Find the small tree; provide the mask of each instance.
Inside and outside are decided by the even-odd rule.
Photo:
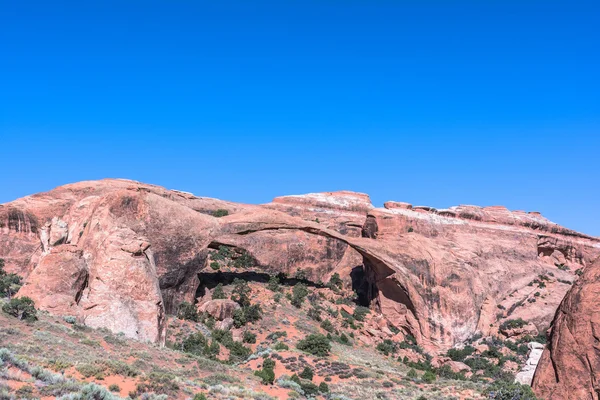
[[[212,299],[214,300],[221,299],[226,299],[226,296],[223,288],[223,284],[221,283],[219,283],[215,288],[213,291],[212,295]]]
[[[326,330],[328,332],[333,332],[335,329],[333,325],[329,319],[325,319],[320,325],[322,329]]]
[[[310,380],[312,381],[314,374],[313,370],[309,367],[307,365],[299,375],[300,378]]]
[[[256,334],[253,333],[249,331],[244,331],[243,336],[243,342],[246,343],[252,344],[256,343]]]
[[[234,288],[232,292],[231,299],[241,305],[242,307],[250,305],[250,294],[252,290],[246,281],[242,280],[243,279],[236,278],[233,283],[234,284]]]
[[[0,259],[0,297],[7,297],[10,299],[13,295],[17,293],[20,288],[22,284],[22,279],[18,275],[11,273],[7,274],[4,269],[5,263],[5,259]]]
[[[177,317],[180,319],[188,320],[196,322],[199,320],[199,316],[195,305],[186,302],[182,302],[178,308]]]
[[[332,289],[336,288],[337,289],[341,289],[343,284],[343,282],[338,273],[336,271],[331,277],[329,281],[328,286]]]
[[[280,290],[280,281],[278,276],[270,276],[269,281],[267,285],[267,289],[272,291],[275,292],[279,292]]]
[[[309,293],[309,291],[306,285],[302,283],[300,283],[295,285],[292,291],[292,296],[291,301],[292,305],[293,305],[298,308],[301,308],[303,302],[306,297]]]
[[[272,359],[267,358],[263,362],[262,369],[258,371],[255,371],[255,375],[260,377],[262,379],[262,383],[266,385],[268,384],[272,384],[275,378],[274,368],[276,362]]]
[[[327,393],[329,392],[329,388],[327,384],[328,383],[322,382],[319,385],[319,391],[322,393]]]
[[[366,307],[360,306],[359,306],[354,310],[353,317],[358,321],[364,321],[366,315],[370,313],[370,309]]]
[[[7,303],[3,305],[2,310],[6,313],[21,320],[33,321],[37,320],[37,311],[34,304],[33,300],[28,297],[20,297],[18,298],[13,298]]]
[[[423,375],[422,378],[423,382],[428,383],[432,383],[436,380],[436,376],[434,372],[430,371],[426,371]]]

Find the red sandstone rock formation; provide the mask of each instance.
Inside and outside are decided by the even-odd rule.
[[[533,381],[534,391],[542,398],[550,400],[598,400],[600,392],[600,383],[598,379],[600,372],[600,259],[593,264],[589,266],[561,303],[554,319],[549,342],[540,359]]]
[[[197,273],[208,270],[208,253],[224,246],[253,258],[256,273],[284,272],[291,275],[302,269],[311,280],[326,282],[335,271],[358,292],[361,301],[382,311],[388,323],[414,336],[422,347],[433,352],[446,349],[478,332],[493,333],[504,319],[523,318],[545,330],[559,303],[576,277],[574,271],[586,267],[589,261],[600,254],[600,241],[553,224],[536,213],[511,212],[501,207],[462,206],[441,210],[388,201],[385,208],[373,208],[367,195],[348,192],[339,192],[280,197],[268,204],[257,206],[231,203],[126,180],[104,180],[67,185],[46,193],[30,196],[0,206],[0,257],[6,259],[7,270],[26,276],[26,283],[19,293],[33,298],[39,306],[59,314],[74,315],[91,326],[101,326],[145,340],[164,341],[164,312],[172,313],[181,301],[193,302],[202,286]],[[211,215],[217,209],[227,209],[230,215],[216,219]],[[531,284],[541,275],[548,278],[543,289]]]

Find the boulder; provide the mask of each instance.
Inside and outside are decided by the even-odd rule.
[[[226,299],[218,299],[216,300],[210,300],[206,302],[199,305],[198,310],[201,313],[206,313],[213,317],[216,321],[223,321],[227,319],[232,319],[235,311],[241,308],[239,304],[232,300]]]

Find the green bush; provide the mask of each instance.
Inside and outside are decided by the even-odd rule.
[[[465,360],[466,358],[474,353],[476,349],[472,346],[468,345],[461,349],[459,349],[453,348],[449,350],[448,351],[446,355],[452,359],[453,361],[457,361],[461,362]]]
[[[285,350],[289,350],[289,346],[286,344],[281,342],[277,342],[273,347],[274,350],[280,351]]]
[[[272,384],[275,378],[274,368],[275,366],[275,361],[268,358],[263,361],[262,369],[253,373],[262,379],[262,383],[266,385],[268,384]]]
[[[308,310],[307,315],[307,316],[317,322],[321,322],[322,320],[322,316],[321,318],[320,311],[316,308],[312,307]]]
[[[500,326],[501,331],[502,330],[506,330],[511,329],[520,328],[528,324],[527,323],[526,321],[520,318],[517,319],[512,319],[504,321]]]
[[[210,264],[211,269],[215,270],[215,271],[220,269],[220,264],[216,261],[212,261]]]
[[[199,355],[203,354],[206,347],[208,343],[204,335],[200,331],[195,333],[191,334],[184,339],[181,344],[181,350],[188,353]]]
[[[272,275],[274,276],[270,276],[267,286],[267,289],[274,292],[279,292],[280,290],[280,280],[278,276]]]
[[[418,375],[414,368],[412,368],[408,371],[407,376],[407,377],[412,379],[416,379]]]
[[[313,370],[309,367],[307,365],[299,375],[300,378],[305,379],[312,381],[314,374]]]
[[[223,217],[229,215],[229,211],[225,209],[216,209],[212,214],[213,216],[218,218]]]
[[[306,285],[302,283],[298,283],[293,287],[292,294],[291,302],[295,307],[300,308],[306,297],[309,293],[309,291]]]
[[[2,308],[2,311],[20,320],[33,321],[37,320],[37,311],[34,304],[33,300],[28,297],[20,297],[18,298],[12,298],[9,302],[4,304]]]
[[[426,383],[433,383],[436,379],[436,375],[434,372],[430,371],[426,371],[423,375],[421,379]]]
[[[337,289],[341,289],[343,285],[343,282],[338,273],[336,271],[331,277],[328,283],[328,287],[333,290]]]
[[[321,382],[318,387],[320,392],[323,393],[327,393],[329,392],[329,388],[328,386],[325,382]]]
[[[253,305],[249,305],[235,311],[233,315],[234,325],[237,329],[246,324],[254,322],[260,320],[262,317],[262,310],[260,304],[255,304]]]
[[[233,261],[233,266],[236,268],[245,268],[245,269],[253,267],[255,263],[253,258],[248,252],[244,251],[242,254]]]
[[[199,317],[196,306],[192,304],[186,302],[182,302],[178,307],[177,316],[180,319],[193,321],[198,323]]]
[[[327,319],[326,319],[321,322],[320,327],[326,331],[331,333],[334,332],[335,329],[331,321]]]
[[[359,306],[354,310],[353,317],[358,321],[364,321],[366,315],[370,313],[370,309],[366,307],[360,306]]]
[[[389,339],[385,339],[384,341],[379,343],[376,347],[377,350],[381,352],[386,356],[392,354],[396,353],[397,349],[397,345],[393,341]]]
[[[214,289],[212,293],[212,298],[213,300],[222,299],[226,299],[226,295],[223,288],[223,284],[221,283],[219,283]]]
[[[298,349],[317,356],[321,357],[328,356],[331,350],[331,346],[328,339],[324,335],[320,334],[311,334],[304,339],[299,341],[296,346]]]
[[[121,389],[120,388],[118,384],[112,384],[107,388],[112,392],[120,392]]]
[[[18,275],[11,273],[7,274],[4,269],[5,263],[4,259],[0,259],[0,297],[6,297],[11,298],[15,294],[16,294],[22,285],[22,280]]]
[[[253,333],[249,331],[244,331],[243,336],[243,342],[246,343],[252,344],[256,343],[256,334]]]
[[[194,395],[193,400],[208,400],[206,396],[204,396],[206,395],[202,393],[198,393]]]

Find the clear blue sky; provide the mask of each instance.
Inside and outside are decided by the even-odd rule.
[[[376,206],[389,199],[442,207],[459,204],[504,205],[512,209],[538,210],[555,222],[600,237],[600,2],[596,1],[334,1],[50,1],[0,1],[0,203],[78,180],[124,177],[229,200],[254,203],[266,202],[279,195],[345,189],[369,193]]]

